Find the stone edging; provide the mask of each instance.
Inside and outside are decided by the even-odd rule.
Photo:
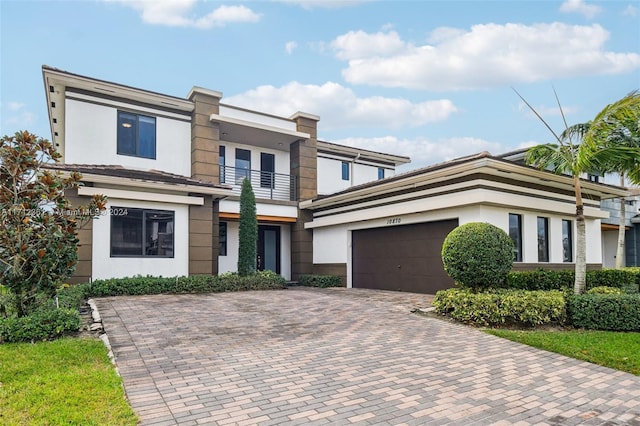
[[[86,303],[90,306],[92,319],[92,323],[90,326],[90,331],[99,333],[99,338],[101,339],[108,351],[108,356],[115,369],[116,373],[120,376],[120,373],[118,369],[108,336],[104,330],[102,320],[96,304],[93,299],[88,299]]]

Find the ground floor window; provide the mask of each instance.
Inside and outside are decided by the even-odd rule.
[[[537,227],[538,249],[538,262],[549,262],[549,219],[545,217],[537,217]]]
[[[175,220],[173,211],[151,210],[120,207],[111,207],[111,236],[110,240],[111,257],[174,257],[174,228]]]
[[[219,255],[222,256],[226,256],[227,254],[227,222],[220,222],[219,225]]]
[[[522,215],[509,213],[509,235],[513,241],[514,245],[514,262],[522,262]]]
[[[572,236],[573,226],[571,220],[562,220],[562,232],[563,254],[563,262],[573,262],[573,249],[572,251],[573,244],[573,240]]]

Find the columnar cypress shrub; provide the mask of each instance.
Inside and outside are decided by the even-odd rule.
[[[249,179],[245,178],[242,185],[240,201],[239,240],[238,273],[241,276],[246,276],[255,272],[256,268],[257,246],[258,228],[255,196]]]

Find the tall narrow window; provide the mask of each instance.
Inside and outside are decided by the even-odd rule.
[[[537,217],[537,227],[538,249],[538,262],[549,262],[549,241],[548,226],[549,220],[545,217]]]
[[[240,186],[245,178],[251,179],[251,151],[243,149],[237,148],[235,150],[236,157],[235,160],[235,183]]]
[[[522,215],[516,214],[509,214],[509,235],[513,241],[514,245],[514,262],[522,262]]]
[[[225,170],[226,162],[226,147],[224,146],[220,146],[219,149],[219,167],[220,183],[225,183],[226,177],[226,168]]]
[[[347,180],[347,182],[350,178],[350,170],[349,163],[343,160],[341,168],[342,172],[342,180]]]
[[[150,210],[112,207],[111,220],[111,257],[174,257],[174,211],[168,211]]]
[[[563,262],[573,262],[573,239],[572,235],[573,231],[573,225],[571,220],[562,220],[562,233],[563,255]]]
[[[227,254],[227,222],[219,222],[219,255],[222,256],[226,256]]]
[[[156,120],[155,118],[122,111],[118,111],[117,146],[117,154],[133,156],[154,159],[156,158]]]
[[[385,175],[385,171],[384,168],[380,167],[378,169],[378,179],[384,179]]]
[[[260,184],[262,188],[274,188],[275,176],[275,158],[274,154],[266,153],[261,153]]]

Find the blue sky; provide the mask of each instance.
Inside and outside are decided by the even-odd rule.
[[[560,132],[563,126],[554,95],[555,87],[569,124],[590,120],[605,106],[640,86],[640,1],[384,1],[203,1],[189,0],[133,1],[116,0],[62,1],[0,0],[0,134],[10,134],[23,128],[50,139],[41,69],[43,64],[84,75],[184,98],[195,85],[223,92],[223,102],[285,116],[301,111],[320,115],[319,136],[322,140],[413,157],[412,164],[402,169],[418,167],[485,150],[495,154],[551,140],[551,135],[515,95],[514,87]]]

